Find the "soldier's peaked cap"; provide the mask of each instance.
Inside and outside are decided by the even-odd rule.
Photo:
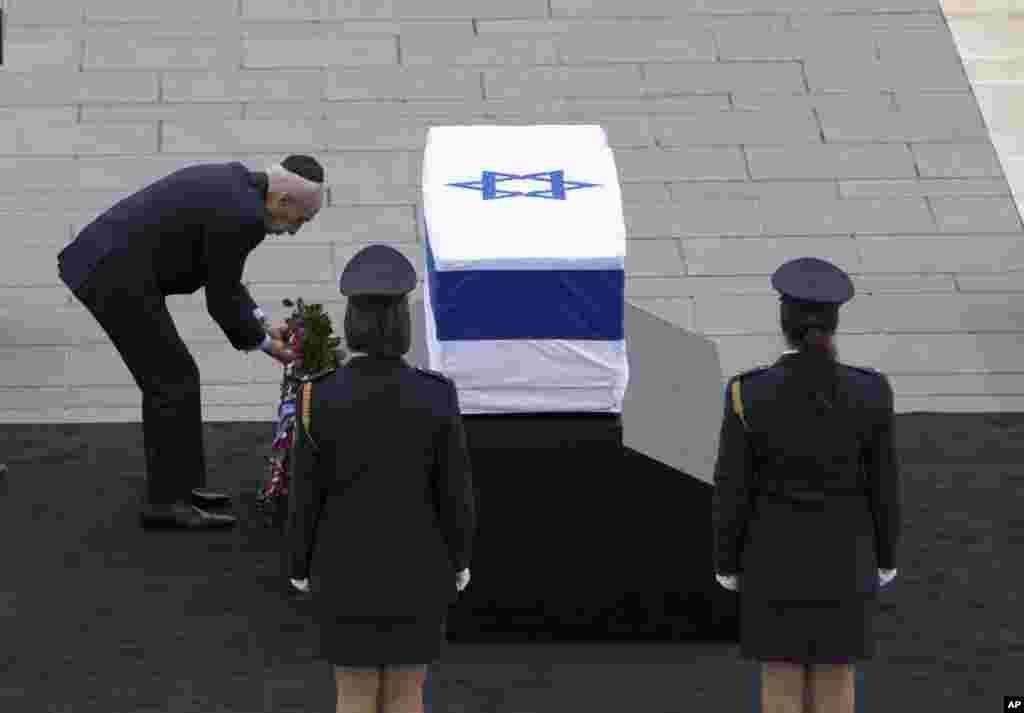
[[[812,257],[803,257],[786,262],[774,273],[771,279],[772,286],[786,299],[825,304],[840,305],[850,300],[855,294],[853,282],[846,273],[827,261]]]
[[[369,246],[358,252],[348,263],[342,273],[339,282],[340,293],[346,297],[361,296],[383,296],[400,297],[412,291],[416,285],[416,275],[414,267],[402,253],[390,246],[377,244]]]

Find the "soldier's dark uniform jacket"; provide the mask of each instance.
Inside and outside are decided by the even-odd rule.
[[[834,409],[821,409],[790,376],[808,356],[795,352],[783,355],[775,364],[741,373],[728,382],[715,478],[714,515],[716,572],[740,575],[740,589],[751,596],[776,601],[836,601],[877,595],[877,569],[895,569],[895,547],[900,535],[901,501],[899,469],[894,455],[892,428],[893,391],[887,378],[877,371],[840,364]]]
[[[893,447],[893,391],[884,373],[834,362],[831,356],[811,351],[790,350],[772,365],[738,374],[727,383],[713,498],[714,558],[718,574],[739,574],[740,590],[753,601],[798,602],[838,602],[877,597],[879,569],[895,569],[895,551],[900,534],[901,512],[900,474]],[[783,328],[801,334],[812,326],[833,334],[838,324],[838,308],[855,295],[854,283],[845,272],[822,258],[804,257],[787,261],[772,275],[772,285],[780,294],[780,315]]]
[[[469,456],[454,383],[442,374],[412,367],[401,357],[370,356],[353,356],[343,367],[313,376],[304,385],[297,404],[287,531],[290,578],[305,579],[311,572],[317,599],[340,616],[439,617],[456,597],[455,573],[470,566],[472,538],[476,525]]]
[[[196,165],[180,169],[117,203],[80,231],[75,240],[61,251],[58,258],[60,278],[75,293],[100,262],[111,253],[122,253],[136,269],[125,271],[124,279],[153,282],[162,295],[192,294],[204,286],[208,312],[237,350],[253,350],[260,346],[266,335],[264,326],[254,314],[257,306],[241,280],[247,255],[266,237],[266,175],[248,170],[241,162]]]

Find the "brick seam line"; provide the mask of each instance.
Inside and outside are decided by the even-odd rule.
[[[806,94],[810,95],[811,93],[809,81],[806,70],[806,63],[804,59],[800,59],[796,61],[800,68],[801,76]]]
[[[750,181],[754,181],[750,166],[747,144],[739,144],[739,148],[744,164],[744,168],[746,176],[745,180]],[[760,230],[764,231],[764,225],[763,216],[760,216]],[[757,200],[759,212],[760,211],[761,197],[755,200]]]
[[[79,54],[78,69],[79,72],[85,72],[84,68],[86,52],[86,46],[87,28],[81,25],[78,29],[80,33],[78,43]],[[85,11],[83,8],[83,18],[82,22],[84,23],[84,17]]]
[[[944,232],[940,224],[933,204],[929,195],[923,195],[922,198],[924,201],[927,209],[935,228],[936,234],[941,234]]]
[[[910,154],[914,166],[915,174],[915,178],[919,180],[924,178],[921,174],[920,166],[919,166],[917,158],[914,153],[913,146],[913,142],[903,142]],[[893,96],[895,97],[895,93]]]
[[[243,71],[246,52],[245,46],[244,17],[244,4],[245,0],[237,0],[236,9],[238,28],[239,51],[236,60],[235,72],[240,73]],[[248,119],[249,102],[244,100],[241,103],[241,109],[240,116],[243,121]],[[162,141],[162,127],[159,136]]]
[[[812,104],[811,107],[811,112],[817,124],[819,137],[823,145],[828,144],[824,130],[824,126],[819,113],[819,108]]]

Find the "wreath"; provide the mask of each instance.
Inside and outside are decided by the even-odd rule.
[[[297,358],[293,362],[284,366],[280,400],[273,426],[273,436],[270,455],[266,457],[268,471],[258,497],[259,507],[265,527],[281,529],[287,520],[291,456],[296,422],[296,404],[305,377],[330,368],[338,368],[344,361],[347,353],[340,348],[341,338],[334,335],[332,321],[324,311],[322,304],[307,304],[300,298],[294,302],[289,299],[282,300],[283,306],[294,309],[287,321],[286,341]]]

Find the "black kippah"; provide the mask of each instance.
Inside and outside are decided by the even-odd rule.
[[[282,166],[289,171],[310,181],[320,184],[324,183],[324,172],[323,168],[315,158],[305,155],[290,155],[281,162]]]

